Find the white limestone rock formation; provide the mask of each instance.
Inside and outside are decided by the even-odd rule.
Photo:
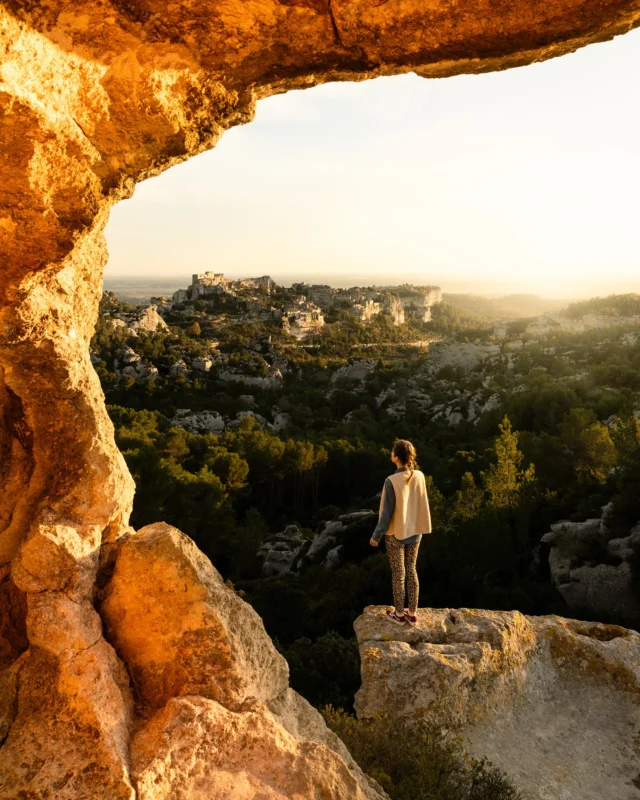
[[[307,550],[312,541],[303,537],[297,525],[292,524],[287,526],[284,531],[266,539],[257,552],[258,557],[263,559],[262,572],[263,576],[268,577],[285,574],[295,571],[299,557]]]
[[[400,627],[388,622],[383,607],[369,606],[355,624],[362,663],[362,686],[357,694],[355,706],[359,717],[378,714],[424,719],[456,728],[467,741],[471,754],[478,758],[485,757],[504,770],[534,800],[627,800],[639,797],[638,778],[640,759],[640,634],[624,628],[553,617],[526,617],[518,612],[498,612],[464,609],[419,609],[417,627]]]
[[[351,359],[346,363],[335,371],[331,379],[334,384],[341,378],[348,378],[352,380],[362,381],[376,367],[376,362],[372,359]]]
[[[180,359],[170,366],[169,371],[169,377],[176,377],[180,375],[187,377],[190,371],[187,365],[182,358]]]
[[[640,564],[640,523],[633,528],[627,537],[612,538],[606,525],[609,506],[604,506],[602,517],[581,522],[562,521],[551,525],[551,530],[541,538],[542,546],[549,546],[548,558],[552,581],[573,613],[605,620],[614,620],[635,627],[640,626],[640,587],[638,583],[637,571]]]
[[[273,422],[272,424],[274,431],[279,432],[283,430],[288,427],[291,423],[291,418],[289,414],[285,412],[275,411],[273,418]]]
[[[212,411],[193,412],[189,409],[178,409],[170,424],[174,427],[182,427],[190,433],[221,433],[225,428],[225,420],[218,412]]]
[[[206,358],[193,358],[191,361],[191,365],[194,370],[205,373],[210,371],[213,365],[213,363],[210,359]]]
[[[324,522],[320,530],[310,539],[304,537],[296,525],[290,525],[282,532],[268,538],[257,551],[257,555],[263,560],[262,572],[265,577],[276,575],[296,574],[306,567],[319,564],[330,571],[344,566],[346,555],[346,545],[351,545],[351,551],[358,551],[358,544],[365,546],[376,524],[377,514],[369,509],[341,515],[336,519]]]
[[[118,351],[118,355],[114,360],[113,366],[115,374],[119,377],[129,377],[134,379],[138,383],[144,383],[148,381],[155,381],[158,377],[159,373],[157,368],[152,364],[147,362],[130,347],[124,346]]]
[[[248,375],[236,368],[229,368],[220,371],[218,378],[220,381],[230,383],[239,383],[262,388],[280,388],[283,383],[283,376],[279,369],[270,368],[266,376],[258,376]]]
[[[473,369],[483,362],[500,354],[500,348],[499,344],[465,343],[445,341],[432,343],[429,348],[428,359],[429,368],[435,372],[446,366],[462,369],[468,371]]]
[[[137,331],[155,332],[168,330],[168,326],[158,312],[158,307],[154,303],[145,308],[135,320],[129,326],[132,330]]]

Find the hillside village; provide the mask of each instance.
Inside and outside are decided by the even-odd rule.
[[[283,350],[298,343],[313,344],[324,330],[346,321],[366,326],[382,316],[394,327],[401,328],[409,321],[421,324],[431,321],[433,308],[443,301],[440,287],[422,286],[377,287],[338,289],[325,285],[294,284],[287,288],[279,286],[268,276],[235,280],[226,278],[220,273],[193,274],[191,286],[175,292],[171,298],[153,296],[149,305],[132,306],[120,302],[113,293],[104,293],[101,309],[101,321],[108,328],[121,331],[123,339],[140,334],[169,333],[171,326],[194,336],[188,344],[175,342],[172,349],[176,356],[168,368],[168,376],[188,378],[210,372],[215,367],[218,381],[267,388],[278,388],[289,368]],[[163,368],[124,342],[105,367],[119,379],[141,382],[155,381]],[[253,325],[263,326],[264,335],[249,343],[242,358],[220,349],[220,332]],[[100,360],[94,352],[93,359],[96,365]],[[200,344],[195,349],[193,338]]]
[[[280,287],[268,276],[235,280],[227,278],[221,273],[207,272],[193,275],[191,285],[174,293],[170,300],[164,297],[151,299],[162,314],[185,320],[205,319],[207,314],[218,312],[236,321],[277,321],[287,333],[299,340],[304,340],[319,332],[331,317],[342,310],[361,322],[368,322],[380,314],[387,314],[396,326],[403,325],[408,317],[425,323],[431,319],[433,306],[443,301],[440,287],[403,285],[398,287],[355,287],[348,289],[337,289],[327,285],[310,285],[306,283],[295,283],[290,287]]]
[[[342,289],[296,282],[289,288],[280,287],[268,276],[235,280],[218,273],[193,274],[191,286],[176,291],[171,298],[151,297],[151,303],[132,306],[121,303],[113,293],[105,292],[101,307],[101,329],[119,332],[119,345],[109,355],[93,352],[92,359],[117,384],[154,382],[159,378],[192,382],[206,377],[220,385],[234,384],[247,389],[282,390],[286,375],[293,373],[296,347],[310,353],[328,346],[341,328],[356,328],[361,336],[344,351],[349,357],[337,365],[331,376],[331,387],[345,379],[354,393],[361,392],[367,377],[376,367],[376,359],[365,350],[385,346],[429,349],[428,357],[416,363],[409,380],[400,387],[391,382],[375,400],[393,418],[402,419],[408,404],[429,412],[430,418],[454,427],[464,422],[477,423],[483,413],[502,407],[505,395],[523,391],[522,377],[528,364],[549,363],[553,368],[538,367],[563,384],[584,378],[587,352],[576,347],[571,335],[600,331],[613,334],[621,346],[632,348],[638,344],[640,314],[616,313],[616,309],[584,308],[579,302],[562,311],[521,319],[488,319],[463,312],[453,333],[439,322],[456,307],[444,301],[440,287],[411,285]],[[186,429],[219,431],[225,425],[207,409],[202,419],[181,408],[180,423]],[[169,351],[159,359],[148,355],[149,347],[136,347],[136,338],[154,336],[166,336]],[[382,342],[373,323],[386,320],[383,335],[390,336],[391,325],[396,338]],[[284,417],[276,411],[279,427]],[[322,338],[331,329],[332,339]],[[243,346],[238,352],[238,334]]]

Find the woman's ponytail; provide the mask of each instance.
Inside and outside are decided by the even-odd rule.
[[[417,454],[414,446],[409,440],[396,440],[393,446],[392,452],[406,468],[410,470],[410,475],[407,481],[410,483],[417,465]]]

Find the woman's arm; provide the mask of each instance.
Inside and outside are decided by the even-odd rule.
[[[369,543],[376,547],[387,531],[394,512],[396,503],[395,492],[392,482],[387,478],[383,487],[382,508],[377,525]]]

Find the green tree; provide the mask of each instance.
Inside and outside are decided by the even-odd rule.
[[[632,415],[629,419],[624,420],[619,417],[615,417],[610,432],[611,437],[617,452],[620,465],[626,465],[632,462],[640,449],[640,419]]]
[[[513,509],[518,505],[523,489],[535,480],[535,469],[533,465],[524,470],[520,469],[524,456],[518,449],[518,433],[513,431],[510,420],[505,415],[503,422],[499,425],[500,435],[496,438],[493,448],[494,463],[490,466],[488,470],[481,473],[485,488],[488,494],[489,505],[495,508],[506,508]]]
[[[431,475],[425,475],[425,482],[427,490],[433,529],[441,529],[446,525],[447,509],[447,502],[445,497],[435,485]]]
[[[559,425],[562,440],[572,453],[574,470],[581,482],[601,484],[606,481],[609,471],[616,463],[617,457],[616,449],[607,426],[597,420],[596,414],[592,410],[583,408],[574,408],[569,413],[565,421]]]
[[[452,510],[453,516],[463,520],[469,520],[476,516],[482,505],[484,497],[484,493],[481,487],[478,487],[472,473],[467,472],[462,476],[460,489],[455,493],[452,505]]]

